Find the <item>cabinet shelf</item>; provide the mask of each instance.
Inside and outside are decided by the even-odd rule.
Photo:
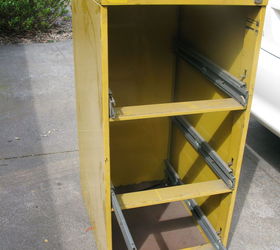
[[[245,108],[232,98],[224,98],[226,99],[203,100],[197,101],[179,102],[158,104],[146,105],[129,106],[121,107],[116,107],[115,110],[117,117],[109,120],[112,122],[119,121],[153,118],[164,117],[195,114],[205,113],[227,111],[242,110]]]
[[[159,204],[185,200],[214,195],[233,192],[227,187],[222,180],[212,180],[214,181],[209,181],[198,183],[181,185],[150,190],[134,192],[121,194],[117,195],[118,200],[120,205],[122,209],[128,209],[147,206],[155,205]]]

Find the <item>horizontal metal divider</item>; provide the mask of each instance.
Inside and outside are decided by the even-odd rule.
[[[207,113],[214,112],[218,112],[240,110],[244,110],[244,107],[242,105],[232,98],[226,98],[222,99],[200,100],[195,101],[177,102],[164,103],[129,106],[119,107],[114,107],[114,103],[112,100],[110,103],[110,122],[115,122],[128,120],[143,119],[153,118],[166,117],[185,115]]]
[[[233,191],[228,188],[222,180],[212,180],[199,183],[194,183],[177,186],[170,186],[154,189],[126,193],[118,194],[116,196],[120,205],[121,209],[130,209],[161,204],[179,201],[182,201],[186,199],[196,198],[229,193]]]

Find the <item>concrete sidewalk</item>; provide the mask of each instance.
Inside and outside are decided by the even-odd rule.
[[[79,181],[78,161],[73,70],[72,43],[68,41],[59,43],[4,46],[0,48],[0,121],[1,125],[0,134],[0,193],[0,249],[74,249],[95,249],[95,244],[91,232],[85,232],[90,225],[81,199]]]
[[[71,41],[56,43],[0,46],[0,184],[0,249],[68,249],[95,249],[95,244],[91,231],[86,230],[90,225],[82,201],[80,193],[78,163],[78,153],[76,132],[72,45]],[[280,249],[280,140],[252,119],[246,148],[240,186],[230,240],[230,249]]]

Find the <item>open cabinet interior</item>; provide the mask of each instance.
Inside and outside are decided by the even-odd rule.
[[[233,127],[244,107],[231,97],[232,104],[222,111],[223,100],[231,99],[199,71],[176,54],[176,47],[179,43],[192,48],[214,62],[239,80],[246,82],[246,74],[251,66],[244,64],[244,57],[254,57],[244,47],[247,21],[256,19],[259,9],[254,7],[212,6],[120,6],[109,8],[108,16],[109,60],[109,86],[116,103],[117,114],[110,124],[110,140],[111,180],[117,191],[124,194],[131,191],[131,186],[135,185],[134,195],[129,202],[135,202],[138,196],[135,192],[160,188],[166,192],[164,184],[166,168],[165,160],[168,159],[185,184],[200,183],[220,179],[207,164],[204,159],[186,139],[180,130],[173,124],[168,112],[178,108],[172,104],[180,103],[196,105],[197,101],[205,101],[206,107],[198,106],[197,114],[190,114],[185,117],[189,122],[212,147],[232,170],[236,170],[236,151],[232,149],[239,146],[231,137],[241,136],[234,133]],[[217,231],[223,236],[227,221],[227,215],[230,205],[231,190],[224,187],[225,194],[201,197],[197,198],[198,203]],[[118,116],[124,115],[122,110],[130,107],[130,113],[126,115],[126,121],[118,120]],[[220,100],[216,110],[207,110],[212,104],[212,100]],[[139,109],[143,110],[144,114],[137,116]],[[166,112],[166,117],[159,117],[161,112]],[[156,215],[157,209],[148,207],[144,210],[154,209]],[[168,106],[156,106],[160,104],[172,105]],[[146,192],[142,202],[148,197]],[[139,217],[135,211],[135,221]],[[135,207],[142,206],[140,201]],[[145,188],[138,188],[141,183]],[[128,216],[133,221],[133,215]],[[162,249],[159,245],[155,249]],[[129,186],[126,191],[124,186]]]
[[[81,74],[76,70],[78,106],[82,122],[78,122],[79,126],[81,165],[81,180],[83,193],[91,219],[96,227],[97,246],[101,249],[123,249],[136,239],[130,249],[180,249],[202,245],[224,250],[227,243],[246,135],[248,120],[264,15],[264,4],[258,6],[253,2],[247,6],[229,5],[135,5],[111,4],[100,6],[87,0],[85,6],[75,0],[74,9],[74,32],[75,55],[77,62],[76,69],[83,65],[92,73]],[[98,125],[92,131],[98,140],[92,141],[88,137],[91,121]],[[94,114],[97,110],[101,110],[95,121],[85,116]],[[78,18],[78,6],[87,13]],[[94,60],[89,59],[83,64],[83,58],[89,58],[89,54],[95,56]],[[93,90],[90,80],[99,82]],[[98,93],[95,99],[91,99],[90,92]],[[96,150],[95,158],[90,155],[90,150]],[[96,205],[93,197],[97,197],[101,205]],[[94,32],[87,33],[91,24]],[[81,25],[85,25],[85,29],[77,30]],[[99,65],[94,68],[87,65]],[[130,227],[130,233],[124,234]],[[85,21],[88,14],[90,21]],[[78,43],[80,38],[82,49]],[[86,113],[81,111],[87,107]],[[92,101],[92,105],[85,104]],[[97,167],[91,168],[91,164]]]
[[[195,127],[203,127],[203,133],[209,140],[220,125],[224,124],[219,137],[212,140],[219,140],[223,137],[230,137],[233,120],[231,110],[244,110],[243,106],[228,96],[215,86],[201,73],[176,55],[176,42],[180,41],[188,46],[190,46],[210,59],[237,78],[247,82],[246,75],[249,65],[244,65],[245,57],[252,57],[244,47],[244,40],[247,30],[245,26],[248,18],[254,19],[258,14],[259,8],[254,7],[218,6],[115,6],[108,9],[109,70],[109,87],[116,102],[117,117],[110,124],[111,178],[116,186],[162,179],[164,174],[164,165],[163,160],[169,158],[169,149],[173,140],[173,151],[177,147],[174,138],[176,131],[171,131],[171,123],[169,118],[153,118],[160,116],[169,116],[169,112],[177,108],[179,112],[185,113],[184,108],[189,102],[193,106],[201,100],[206,104],[197,105],[196,115],[189,115],[188,118]],[[123,110],[130,109],[125,119],[135,121],[122,121]],[[227,161],[230,156],[226,155],[228,144],[223,151],[223,155]],[[221,100],[217,105],[212,103],[213,100]],[[176,107],[177,103],[185,103],[180,107]],[[231,99],[231,103],[222,103]],[[157,104],[169,104],[169,107]],[[207,113],[217,111],[219,113]],[[231,138],[225,138],[228,142]],[[219,25],[222,20],[223,25]],[[140,114],[136,112],[144,112]]]

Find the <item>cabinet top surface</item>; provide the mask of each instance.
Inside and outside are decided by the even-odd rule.
[[[102,5],[106,6],[113,5],[224,5],[255,6],[263,6],[267,5],[268,0],[94,0],[92,1],[96,1]]]

